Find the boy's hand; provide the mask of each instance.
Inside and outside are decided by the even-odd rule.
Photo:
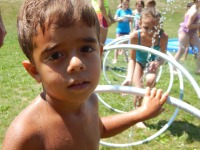
[[[149,86],[148,88],[147,86],[146,90],[147,90],[143,100],[142,106],[139,108],[137,109],[141,109],[142,112],[143,110],[144,116],[145,121],[147,119],[148,119],[158,116],[158,115],[165,110],[162,108],[163,104],[167,101],[168,93],[166,93],[162,94],[162,90],[160,89],[153,88],[151,91]]]

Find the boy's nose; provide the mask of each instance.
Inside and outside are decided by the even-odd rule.
[[[80,71],[86,70],[86,66],[82,61],[81,59],[76,56],[72,57],[69,63],[69,65],[67,69],[68,72],[71,73],[75,72]]]

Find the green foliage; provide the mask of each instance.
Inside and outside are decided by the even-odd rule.
[[[6,130],[11,122],[38,94],[41,90],[41,86],[34,81],[23,68],[21,62],[26,59],[19,46],[17,39],[16,22],[17,16],[22,0],[14,0],[6,1],[0,0],[0,5],[4,22],[7,30],[7,34],[4,45],[0,50],[0,149]],[[182,111],[180,111],[174,122],[166,132],[151,142],[131,148],[122,148],[123,150],[138,149],[142,150],[143,149],[147,150],[158,149],[162,150],[173,149],[199,149],[200,145],[200,125],[199,120],[188,114]],[[165,112],[160,116],[146,122],[148,128],[144,130],[133,128],[130,129],[118,136],[114,142],[119,142],[128,138],[127,135],[133,132],[132,139],[130,140],[141,140],[151,135],[159,130],[169,119],[172,115],[175,109],[171,106],[165,104]],[[180,6],[186,6],[186,2],[181,0],[176,0],[173,5],[170,5],[170,9],[174,8],[174,12],[169,11],[165,14],[166,18],[164,22],[164,27],[170,38],[177,37],[177,32],[179,25],[183,18],[183,15],[185,11],[185,7]],[[106,101],[114,107],[127,110],[132,110],[132,96],[123,96],[119,94],[116,95],[112,94],[103,94]],[[200,104],[196,94],[187,79],[184,78],[184,100],[200,109]],[[191,74],[198,83],[200,83],[200,77],[194,74],[194,60],[193,56],[189,56],[187,60],[182,64]],[[169,71],[163,68],[163,74],[157,87],[165,89],[167,88],[169,81]],[[179,95],[179,81],[177,77],[175,77],[173,87],[170,93],[171,96],[178,97]],[[101,103],[99,103],[99,110],[101,115],[106,115],[115,114],[112,110],[108,109]],[[165,0],[157,0],[158,7],[161,11],[166,9],[166,4]],[[109,0],[111,8],[112,14],[115,13],[118,3],[114,0]],[[115,38],[115,33],[116,23],[109,28],[109,33],[108,37]],[[107,83],[103,75],[101,77],[100,84],[107,84]],[[119,83],[122,81],[112,74],[111,78]],[[102,146],[101,145],[100,150],[110,150],[115,148],[110,148]],[[133,0],[131,2],[131,8],[134,8]],[[168,67],[166,64],[164,68]]]

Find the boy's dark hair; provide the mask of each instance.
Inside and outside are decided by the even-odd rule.
[[[94,9],[90,3],[90,0],[25,0],[18,17],[17,23],[18,31],[18,37],[19,43],[23,51],[28,59],[33,62],[32,55],[33,51],[35,44],[34,46],[33,40],[34,36],[37,36],[37,28],[39,27],[42,29],[43,33],[50,27],[52,23],[55,23],[58,28],[67,27],[73,26],[76,22],[80,21],[87,25],[87,26],[91,27],[95,26],[97,31],[97,36],[99,40],[100,30],[100,28],[98,20],[95,12]]]

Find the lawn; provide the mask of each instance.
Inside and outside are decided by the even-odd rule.
[[[22,66],[21,62],[26,59],[21,50],[20,49],[17,39],[16,23],[16,19],[22,0],[12,0],[8,1],[4,0],[0,0],[0,6],[2,10],[3,19],[7,30],[7,34],[4,45],[0,50],[0,125],[0,150],[2,144],[3,138],[8,127],[11,122],[31,101],[41,90],[41,85],[38,85],[27,73]],[[145,144],[129,148],[115,148],[116,149],[136,149],[145,150],[158,149],[162,150],[175,149],[197,150],[200,146],[200,121],[194,117],[182,111],[180,111],[171,126],[161,135],[147,144]],[[109,139],[110,142],[117,143],[132,142],[145,139],[155,133],[164,126],[171,117],[174,112],[175,108],[166,104],[165,107],[165,112],[156,118],[146,122],[148,128],[144,130],[138,129],[133,127],[113,139]],[[182,0],[174,0],[173,3],[167,4],[165,0],[157,0],[158,9],[162,11],[165,18],[164,27],[170,38],[177,38],[177,32],[179,27],[179,23],[183,20],[183,15],[185,11],[186,1]],[[132,96],[122,96],[119,94],[103,94],[99,95],[108,103],[113,107],[127,111],[132,109]],[[200,103],[196,93],[188,80],[184,76],[184,96],[183,100],[200,109]],[[182,64],[191,74],[198,84],[200,83],[200,76],[194,75],[195,63],[193,55],[189,55],[186,61],[182,62]],[[167,89],[169,82],[169,73],[168,64],[164,64],[162,74],[160,79],[156,86],[165,90]],[[169,95],[178,98],[179,96],[179,81],[178,76],[175,76],[172,88]],[[116,113],[105,107],[100,101],[99,108],[100,115],[107,115],[114,114]],[[115,31],[116,23],[109,28],[108,38],[115,38]],[[114,0],[110,0],[110,3],[112,14],[115,13],[118,3]],[[123,79],[119,80],[119,78],[107,71],[111,80],[116,81],[116,84],[120,84]],[[107,84],[104,75],[102,74],[99,84]],[[114,148],[112,148],[101,146],[100,150],[109,150]],[[126,62],[125,64],[122,59],[120,65],[124,65],[126,68]],[[133,3],[131,3],[131,8],[133,8]],[[109,57],[113,56],[111,53]]]

